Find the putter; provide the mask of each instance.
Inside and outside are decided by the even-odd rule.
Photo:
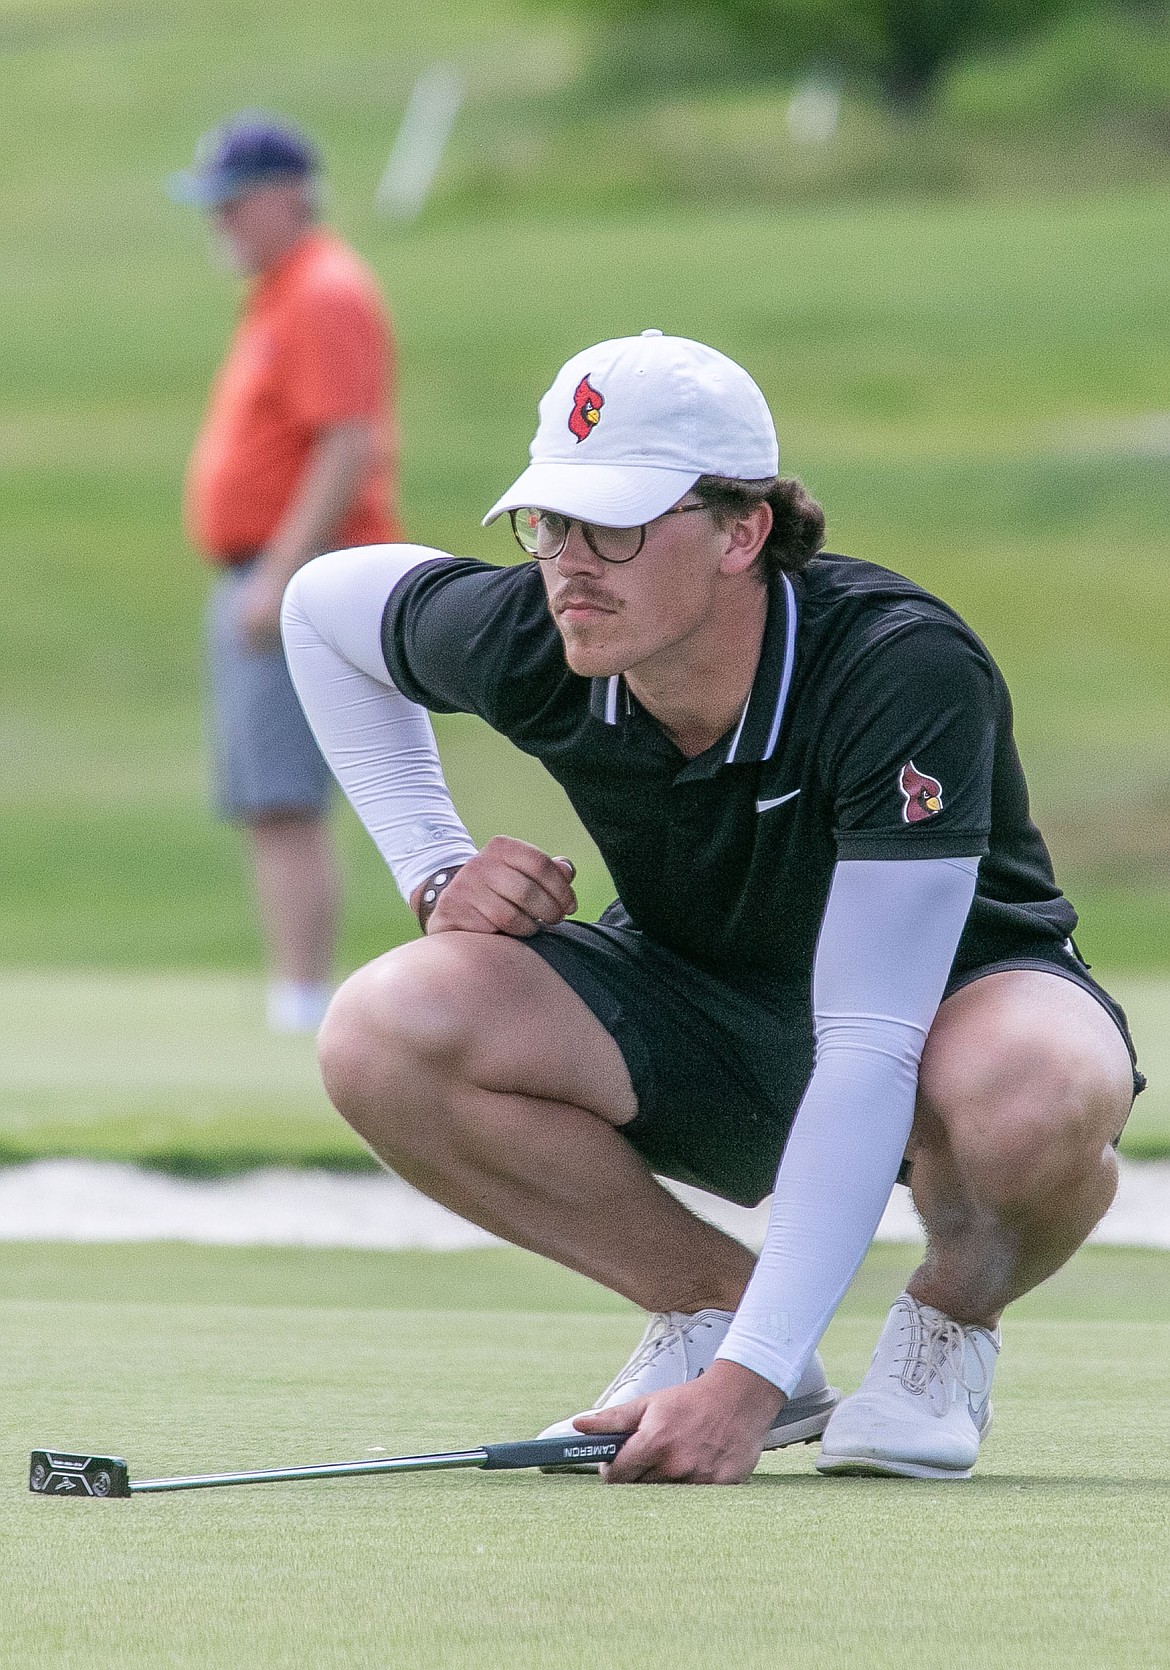
[[[242,1485],[463,1468],[496,1470],[577,1468],[613,1460],[629,1434],[575,1435],[485,1445],[469,1450],[359,1461],[153,1479],[131,1479],[126,1461],[117,1457],[71,1453],[49,1449],[33,1450],[30,1460],[29,1489],[36,1494],[97,1498],[127,1497],[136,1494]]]

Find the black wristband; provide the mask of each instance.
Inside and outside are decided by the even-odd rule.
[[[419,898],[417,915],[422,931],[426,932],[428,922],[436,907],[441,894],[463,866],[461,863],[446,866],[435,872],[424,881]]]

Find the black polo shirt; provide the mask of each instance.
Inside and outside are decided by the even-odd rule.
[[[836,859],[901,859],[982,855],[976,897],[956,955],[957,969],[1053,950],[1074,931],[1077,914],[1056,886],[1048,853],[1030,816],[1006,686],[988,651],[954,611],[901,576],[862,561],[824,553],[797,576],[771,581],[765,634],[751,695],[738,727],[697,758],[686,758],[630,694],[622,677],[588,680],[569,671],[536,564],[497,568],[468,559],[438,559],[415,569],[394,588],[383,615],[382,640],[388,671],[399,691],[435,712],[474,712],[545,766],[563,788],[604,857],[632,925],[695,962],[733,979],[766,976],[807,991],[818,932]]]

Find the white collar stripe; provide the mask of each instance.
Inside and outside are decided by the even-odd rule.
[[[613,675],[608,679],[605,703],[605,722],[612,726],[617,725],[617,710],[620,675]]]
[[[764,760],[770,759],[776,747],[791,685],[794,667],[797,623],[797,602],[794,589],[787,574],[782,574],[786,597],[786,632],[783,670],[771,730],[763,756]]]
[[[738,746],[745,726],[750,705],[750,695],[741,714],[740,720],[733,737],[726,756],[725,764],[729,764],[734,762]]]

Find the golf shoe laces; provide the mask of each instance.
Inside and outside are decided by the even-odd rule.
[[[599,1410],[606,1407],[620,1389],[635,1378],[664,1351],[675,1345],[681,1350],[684,1364],[687,1363],[686,1336],[699,1328],[711,1328],[718,1325],[710,1315],[702,1313],[695,1315],[678,1312],[652,1313],[642,1338],[630,1358],[607,1388],[600,1395],[593,1407]]]
[[[943,1415],[951,1400],[953,1386],[961,1389],[976,1400],[988,1395],[993,1375],[976,1350],[971,1353],[980,1373],[976,1384],[967,1378],[966,1349],[968,1329],[932,1307],[922,1307],[908,1295],[903,1301],[902,1347],[891,1373],[912,1394],[924,1395],[937,1415]],[[935,1385],[942,1395],[942,1404],[939,1408],[929,1395]]]

